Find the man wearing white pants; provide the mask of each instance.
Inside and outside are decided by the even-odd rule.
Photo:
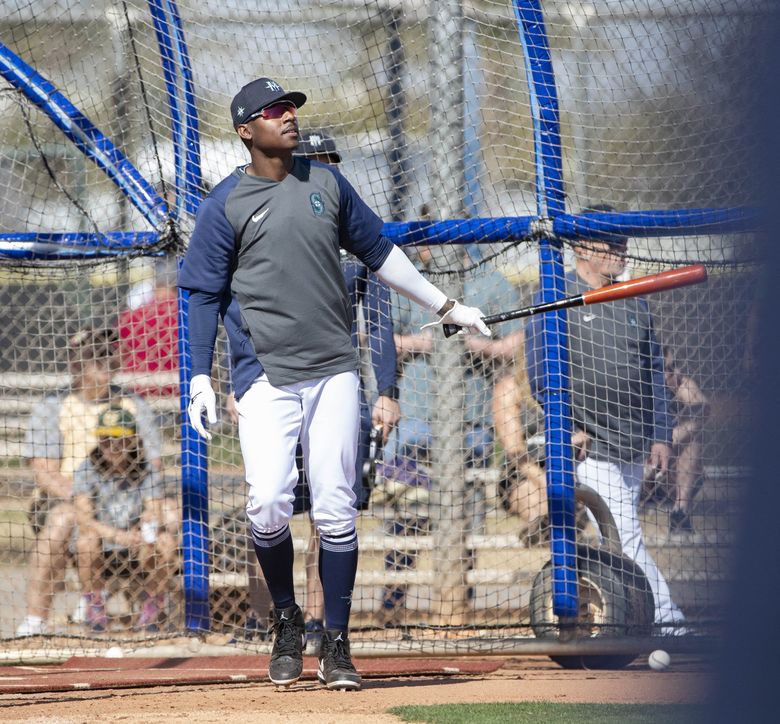
[[[669,624],[682,623],[684,616],[672,599],[668,584],[645,547],[638,518],[636,514],[643,477],[644,464],[640,463],[615,463],[587,457],[575,466],[578,481],[594,489],[605,502],[615,520],[624,554],[636,562],[645,574],[653,592],[655,603],[655,621],[659,624]],[[664,633],[678,633],[679,629],[670,626]]]
[[[236,404],[239,417],[239,434],[249,490],[247,510],[254,531],[264,535],[277,531],[285,526],[293,513],[294,491],[298,478],[295,456],[299,430],[304,459],[308,461],[308,480],[312,502],[311,517],[318,530],[328,538],[344,535],[353,530],[356,514],[353,484],[355,473],[354,460],[359,428],[359,418],[357,413],[359,380],[356,372],[350,371],[334,375],[278,387],[272,385],[265,374],[258,378]]]
[[[218,320],[221,316],[230,342],[232,380],[239,417],[239,429],[249,491],[247,509],[255,551],[274,604],[274,641],[268,675],[273,683],[286,687],[301,677],[304,624],[293,586],[293,547],[289,525],[296,481],[295,446],[300,435],[312,497],[312,515],[320,534],[319,571],[323,587],[325,626],[319,656],[318,679],[330,689],[359,689],[362,683],[349,655],[348,624],[358,555],[354,488],[359,420],[358,356],[352,341],[352,311],[340,262],[340,248],[352,253],[382,280],[447,322],[490,336],[479,309],[459,305],[423,278],[403,253],[381,234],[383,224],[335,167],[292,155],[299,143],[297,112],[307,99],[302,92],[287,92],[271,78],[259,78],[242,87],[231,102],[232,123],[251,158],[219,183],[201,204],[179,279],[179,286],[189,291],[188,331],[192,358],[189,415],[192,426],[208,439],[202,416],[216,423],[216,403],[210,377]]]
[[[624,553],[635,561],[644,572],[654,595],[656,623],[663,634],[685,633],[683,613],[673,601],[666,581],[644,545],[638,514],[638,503],[644,464],[665,472],[668,468],[671,452],[672,422],[668,413],[668,394],[664,381],[662,352],[654,334],[652,320],[647,302],[639,297],[607,303],[571,308],[567,313],[570,394],[572,417],[572,444],[577,459],[576,472],[579,482],[593,488],[607,504],[618,529]],[[579,239],[574,242],[575,271],[566,275],[566,296],[571,296],[615,282],[626,268],[627,237],[606,233],[600,239]],[[540,402],[544,403],[544,379],[542,371],[541,314],[529,321],[526,331],[526,356],[532,391]],[[599,206],[584,211],[615,211],[609,206]]]

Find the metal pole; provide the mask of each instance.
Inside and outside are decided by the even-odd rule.
[[[463,346],[459,339],[445,340],[442,335],[434,335],[432,363],[436,376],[435,408],[433,412],[433,430],[434,442],[432,456],[435,484],[432,498],[440,580],[432,605],[438,606],[442,624],[456,625],[464,620],[468,594],[465,577],[469,564],[465,543],[466,525],[463,503],[466,489],[464,461],[464,390],[462,368]],[[463,10],[461,0],[433,0],[429,5],[428,34],[431,51],[430,70],[430,139],[433,156],[431,179],[432,185],[432,215],[446,219],[463,218],[466,188],[464,162]],[[460,269],[462,249],[456,245],[438,245],[433,248],[433,269]],[[447,276],[439,286],[451,298],[462,298],[462,281],[457,275]]]
[[[402,221],[408,194],[408,184],[406,176],[404,118],[407,109],[403,85],[404,61],[404,53],[399,27],[402,11],[397,8],[383,10],[382,15],[388,39],[386,63],[387,83],[387,94],[385,102],[385,109],[390,139],[390,150],[388,156],[392,186],[390,198],[390,217],[393,222]]]

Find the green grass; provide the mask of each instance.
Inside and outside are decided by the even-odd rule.
[[[462,704],[397,707],[387,710],[404,721],[431,724],[534,724],[538,723],[549,724],[689,724],[706,721],[704,707],[696,705],[626,704],[573,704],[528,702],[518,703]]]

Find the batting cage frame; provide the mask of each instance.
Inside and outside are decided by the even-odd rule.
[[[527,216],[478,217],[479,182],[474,176],[474,128],[465,122],[477,101],[464,68],[463,46],[451,38],[470,40],[463,0],[440,0],[430,24],[432,143],[432,201],[443,219],[406,221],[394,205],[381,233],[400,246],[429,246],[445,268],[463,247],[531,242],[538,247],[540,301],[554,302],[566,296],[565,252],[574,240],[602,240],[613,235],[636,238],[753,234],[758,226],[753,210],[744,206],[574,213],[567,209],[561,118],[556,79],[542,0],[513,0],[511,6],[521,47],[529,98],[533,153],[535,213]],[[154,29],[167,106],[164,114],[173,148],[175,203],[125,156],[120,140],[113,141],[60,90],[7,45],[0,42],[0,76],[43,114],[87,159],[98,167],[142,216],[148,230],[64,232],[0,232],[0,259],[24,263],[177,256],[185,249],[203,193],[197,79],[190,58],[186,28],[176,0],[148,0],[148,14]],[[624,663],[649,644],[652,620],[626,626],[617,637],[579,633],[578,620],[583,606],[582,575],[599,567],[620,568],[635,587],[647,593],[642,572],[623,559],[614,523],[594,492],[575,483],[566,309],[546,313],[542,320],[545,471],[549,521],[550,561],[538,574],[539,585],[549,588],[552,619],[533,626],[537,636],[482,636],[479,632],[442,639],[401,640],[396,646],[365,647],[379,654],[403,650],[432,654],[487,652],[543,653],[594,665]],[[190,353],[187,335],[188,296],[178,290],[181,489],[182,584],[185,631],[195,636],[211,632],[212,523],[209,519],[208,446],[187,423]],[[468,496],[471,484],[461,461],[457,409],[463,406],[462,378],[445,375],[439,379],[437,444],[431,464],[445,483],[437,493],[437,504],[454,510]],[[441,575],[429,582],[446,610],[447,591],[463,586],[469,542],[478,536],[462,515],[435,530],[430,544],[443,554]],[[589,546],[578,540],[578,501],[590,508],[602,532],[601,544]],[[437,369],[455,368],[459,352],[455,345],[436,338],[432,354]],[[398,85],[402,51],[396,34],[385,59],[385,83]],[[388,117],[391,138],[402,134],[402,91],[395,89]],[[403,158],[395,155],[389,170],[396,195],[404,185]],[[462,297],[462,278],[447,275],[440,286],[450,297]],[[668,643],[669,650],[704,645],[707,635],[695,639],[673,636]],[[398,25],[400,9],[380,2],[386,28]],[[421,572],[387,571],[376,579],[408,582]],[[131,27],[127,3],[117,3],[118,32]],[[717,269],[719,262],[709,258],[704,264]]]

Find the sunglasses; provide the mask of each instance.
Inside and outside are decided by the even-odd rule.
[[[290,112],[294,117],[297,116],[297,107],[292,101],[279,101],[268,106],[258,111],[251,115],[246,119],[245,123],[249,122],[259,117],[269,120],[282,118],[286,112]]]

